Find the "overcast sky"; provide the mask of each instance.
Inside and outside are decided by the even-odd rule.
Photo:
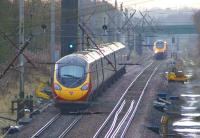
[[[116,0],[119,2],[117,3],[122,3],[123,1],[123,5],[126,7],[141,8],[145,9],[156,8],[167,8],[178,9],[183,7],[194,8],[199,8],[200,10],[200,0]],[[112,3],[114,3],[115,0],[106,0]]]

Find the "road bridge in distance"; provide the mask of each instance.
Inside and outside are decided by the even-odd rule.
[[[164,25],[150,26],[136,27],[135,30],[137,32],[143,33],[148,36],[154,35],[158,35],[173,34],[198,34],[198,32],[196,26],[192,24],[188,25]]]

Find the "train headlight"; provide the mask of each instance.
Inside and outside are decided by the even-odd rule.
[[[88,90],[89,88],[89,84],[88,83],[84,85],[81,87],[81,90]]]
[[[59,85],[55,83],[54,85],[54,89],[57,90],[61,90],[62,89],[60,85],[59,87]]]

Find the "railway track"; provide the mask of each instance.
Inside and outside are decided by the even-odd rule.
[[[112,137],[117,137],[121,135],[121,137],[124,137],[132,121],[136,113],[145,91],[151,78],[156,71],[157,63],[151,63],[142,71],[137,75],[137,76],[131,83],[119,100],[105,121],[102,125],[97,131],[93,137],[95,138],[100,137],[107,137],[105,138]],[[31,138],[37,138],[39,137],[43,138],[51,136],[52,137],[62,138],[67,136],[67,135],[80,120],[82,119],[83,115],[63,115],[59,113],[50,119],[47,123],[31,136]]]
[[[93,138],[100,138],[98,137],[111,138],[119,137],[121,138],[125,137],[127,131],[131,123],[132,123],[139,106],[142,101],[143,96],[145,93],[145,91],[148,86],[151,79],[157,70],[159,65],[159,63],[157,62],[153,62],[150,64],[140,73],[137,76],[131,83],[125,91],[113,109],[104,122],[99,128],[94,135]]]
[[[57,114],[53,117],[42,127],[30,137],[33,138],[46,138],[44,137],[48,138],[49,136],[59,138],[64,138],[67,134],[78,122],[82,117],[82,115],[75,115],[77,116],[71,115],[63,115],[60,113]]]

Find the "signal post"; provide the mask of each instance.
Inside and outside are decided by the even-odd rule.
[[[66,56],[64,55],[70,54],[76,51],[77,51],[78,45],[78,10],[79,10],[78,3],[80,1],[76,0],[62,0],[61,5],[62,5],[61,10],[61,45],[61,57]]]

